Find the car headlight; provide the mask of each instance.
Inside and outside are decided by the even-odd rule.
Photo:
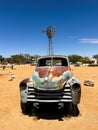
[[[27,84],[22,82],[21,84],[20,82],[20,91],[22,91],[26,89],[27,88]]]
[[[80,85],[79,83],[75,83],[71,86],[72,88],[72,90],[76,92],[80,91],[81,86]]]

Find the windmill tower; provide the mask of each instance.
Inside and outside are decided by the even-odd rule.
[[[50,26],[46,29],[48,30],[43,30],[40,32],[45,32],[46,33],[49,40],[49,44],[48,55],[54,55],[53,47],[52,42],[52,38],[55,34],[56,30],[55,27],[51,26]]]

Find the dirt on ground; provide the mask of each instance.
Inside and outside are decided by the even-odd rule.
[[[3,71],[1,67],[0,70],[0,130],[98,130],[98,67],[89,67],[85,66],[79,67],[71,67],[74,75],[76,77],[80,80],[82,89],[81,101],[79,105],[78,105],[80,112],[79,116],[77,117],[60,117],[63,119],[59,119],[57,115],[59,115],[58,111],[54,116],[54,113],[51,113],[52,117],[51,115],[49,119],[49,115],[50,113],[43,116],[39,118],[37,118],[33,116],[24,115],[21,113],[20,102],[19,84],[21,81],[22,80],[29,77],[32,77],[32,73],[35,67],[33,66],[28,66],[18,66],[13,69],[9,68],[7,68],[4,70]],[[93,80],[94,82],[94,87],[84,86],[84,80]],[[14,77],[11,81],[10,79],[13,73]]]

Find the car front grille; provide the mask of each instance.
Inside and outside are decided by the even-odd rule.
[[[50,90],[44,91],[46,90],[39,90],[32,87],[28,86],[28,92],[27,101],[38,102],[72,102],[72,100],[70,86],[64,87],[64,89],[56,90],[48,91]]]

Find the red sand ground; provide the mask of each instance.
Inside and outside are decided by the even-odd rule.
[[[72,67],[74,75],[75,76],[81,81],[82,89],[82,95],[80,105],[79,103],[80,115],[77,117],[66,117],[61,121],[60,121],[57,119],[42,119],[44,118],[36,119],[35,117],[31,116],[32,117],[25,115],[21,114],[20,103],[19,84],[21,80],[25,79],[24,78],[30,77],[32,76],[32,72],[34,68],[33,66],[27,66],[23,67],[17,67],[16,69],[12,70],[9,68],[2,70],[0,67],[0,130],[98,130],[98,67]],[[85,79],[89,79],[94,80],[95,86],[93,87],[88,87],[83,85],[83,83]],[[8,81],[9,78],[12,73],[14,73],[16,77],[12,80],[14,81]]]

